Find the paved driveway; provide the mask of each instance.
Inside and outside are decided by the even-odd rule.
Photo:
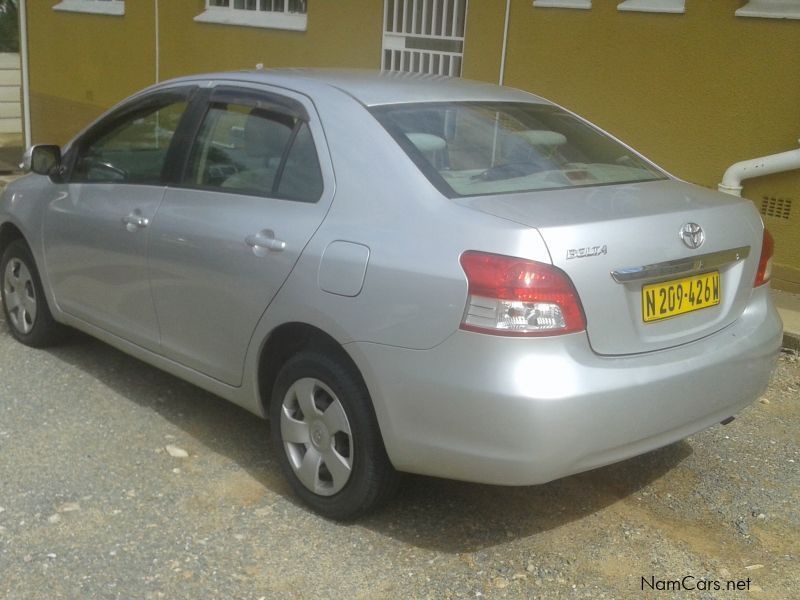
[[[625,597],[651,587],[682,584],[711,588],[695,597],[731,597],[713,590],[713,582],[746,586],[765,597],[790,597],[800,589],[800,420],[800,363],[794,355],[784,355],[766,403],[757,403],[728,427],[718,427],[660,451],[610,467],[533,488],[499,488],[409,476],[395,502],[378,515],[344,526],[317,518],[291,499],[268,443],[266,423],[202,391],[77,333],[62,348],[37,352],[16,344],[0,323],[0,598],[270,598]]]

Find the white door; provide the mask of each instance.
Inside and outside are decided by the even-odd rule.
[[[382,52],[382,69],[389,71],[401,71],[456,76],[461,76],[463,57],[464,35],[468,0],[385,0],[384,29]]]

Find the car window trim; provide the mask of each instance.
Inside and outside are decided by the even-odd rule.
[[[192,149],[209,107],[209,99],[213,90],[207,88],[199,88],[193,95],[173,138],[172,142],[168,151],[162,175],[163,184],[169,186],[180,185],[187,168]]]
[[[288,140],[282,154],[281,159],[276,171],[270,195],[273,196],[277,195],[278,190],[288,157],[291,151],[297,137],[299,131],[305,122],[302,120],[298,120],[295,124],[291,132]]]
[[[222,85],[214,88],[211,94],[210,103],[223,103],[228,104],[232,103],[255,108],[270,110],[308,123],[309,116],[305,107],[300,101],[271,92],[230,85]]]

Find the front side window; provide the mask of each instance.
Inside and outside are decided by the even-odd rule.
[[[607,135],[558,107],[541,104],[511,103],[458,102],[395,105],[372,108],[372,112],[438,189],[450,197],[493,194],[647,181],[666,178],[665,174]]]
[[[126,116],[88,141],[81,143],[72,176],[72,181],[94,183],[125,183],[158,185],[162,183],[162,173],[170,143],[187,106],[186,100],[159,105],[155,104]]]
[[[306,123],[298,118],[273,109],[230,103],[213,102],[206,115],[191,154],[185,183],[193,187],[311,202],[318,200],[322,191],[322,179],[315,147]]]

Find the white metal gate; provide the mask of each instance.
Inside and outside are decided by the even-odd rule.
[[[385,0],[384,29],[382,52],[382,69],[392,71],[400,71],[460,76],[462,71],[464,36],[468,0]]]

